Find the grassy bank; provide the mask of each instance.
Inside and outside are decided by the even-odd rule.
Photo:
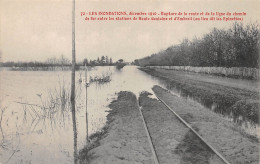
[[[232,86],[232,84],[227,84],[224,82],[215,83],[218,79],[213,77],[209,78],[205,75],[190,74],[188,73],[171,70],[149,69],[143,68],[139,68],[143,71],[153,76],[158,77],[163,80],[168,89],[174,89],[180,92],[181,96],[186,97],[191,97],[213,111],[233,118],[235,122],[240,123],[246,121],[258,124],[259,122],[259,94],[257,91],[249,90],[245,88],[238,86]]]

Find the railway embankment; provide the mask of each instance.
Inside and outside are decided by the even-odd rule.
[[[139,103],[141,107],[143,115],[151,137],[155,150],[157,154],[158,160],[160,164],[169,164],[176,163],[174,164],[190,163],[194,164],[209,163],[222,164],[223,162],[205,143],[201,140],[187,127],[161,102],[156,99],[150,97],[151,93],[145,92],[141,92],[139,99]]]
[[[257,139],[251,136],[246,134],[234,123],[230,121],[225,119],[220,115],[209,110],[202,106],[198,103],[194,103],[172,94],[168,91],[156,85],[153,89],[154,93],[167,104],[167,105],[187,122],[210,144],[219,152],[231,163],[237,164],[240,163],[247,164],[245,163],[255,164],[259,163],[259,152],[258,145],[259,143]]]
[[[180,121],[176,117],[162,102],[157,99],[151,97],[152,93],[144,92],[140,94],[138,100],[133,93],[127,92],[120,92],[117,99],[112,102],[109,106],[111,109],[107,117],[107,123],[101,132],[93,134],[90,138],[92,140],[90,145],[81,151],[80,156],[82,163],[98,163],[156,163],[155,156],[156,156],[160,164],[165,163],[224,163],[221,159],[203,142],[188,128]],[[174,110],[187,122],[226,159],[231,163],[258,163],[258,141],[240,133],[232,122],[225,120],[217,114],[212,112],[197,104],[189,103],[183,99],[172,94],[168,91],[158,86],[154,86],[153,90],[156,95],[170,106]],[[153,150],[156,152],[154,157]],[[142,121],[142,114],[144,119]],[[148,133],[146,132],[147,127]],[[150,137],[151,143],[149,141]]]

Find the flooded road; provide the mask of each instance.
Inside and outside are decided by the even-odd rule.
[[[58,100],[69,100],[71,72],[67,71],[0,71],[0,89],[1,95],[0,102],[2,119],[1,120],[1,129],[0,163],[73,163],[74,159],[73,153],[74,149],[73,126],[69,104]],[[87,109],[88,107],[89,134],[92,134],[99,130],[105,125],[107,112],[105,111],[111,110],[107,107],[115,98],[115,94],[121,91],[130,91],[138,96],[141,91],[146,91],[153,93],[151,88],[155,85],[159,85],[170,90],[173,94],[186,99],[195,103],[199,103],[215,112],[230,118],[228,113],[217,111],[222,108],[210,101],[205,102],[198,97],[195,97],[181,88],[168,83],[139,70],[134,66],[127,66],[120,70],[112,66],[105,67],[95,67],[88,71],[88,78],[97,76],[110,75],[111,81],[103,84],[95,83],[91,83],[88,89]],[[84,80],[85,76],[84,71],[76,71],[76,97],[77,147],[78,151],[86,145],[86,108],[85,103],[86,99],[85,84],[79,82],[80,77]],[[250,129],[255,131],[255,127],[250,125]]]
[[[5,107],[1,123],[3,137],[1,139],[3,142],[0,148],[0,163],[73,163],[73,133],[71,113],[66,103],[62,112],[55,110],[46,112],[55,99],[64,96],[65,98],[70,89],[71,73],[66,71],[53,72],[51,71],[0,71],[1,107]],[[115,99],[115,94],[123,90],[132,92],[138,95],[141,91],[146,90],[150,92],[153,85],[159,84],[158,81],[135,67],[126,67],[119,71],[114,67],[96,67],[88,72],[88,78],[110,74],[112,80],[108,83],[100,84],[92,82],[88,88],[88,103],[89,135],[101,129],[104,125],[106,121],[107,110],[110,110],[107,106],[111,101]],[[84,81],[84,71],[77,71],[76,74],[76,102],[77,139],[78,151],[86,145],[86,129],[85,84],[78,82],[81,76]],[[66,88],[66,93],[63,95],[63,88]]]

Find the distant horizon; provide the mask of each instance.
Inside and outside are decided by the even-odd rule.
[[[0,63],[6,63],[10,62],[19,63],[24,63],[35,62],[44,63],[48,61],[48,59],[52,59],[51,58],[47,58],[47,59],[42,61],[36,60],[22,61],[10,61],[12,60],[8,61],[1,61],[0,59]],[[77,59],[76,63],[79,64],[77,63],[81,63],[85,60],[84,59],[88,59],[88,61],[95,61],[98,59],[91,59],[85,58],[83,59],[79,61]],[[112,57],[113,63],[114,63],[121,59],[120,57],[118,60],[114,60]],[[53,56],[57,59],[59,59],[62,55],[58,56]],[[132,61],[127,61],[123,59],[124,61],[124,62],[128,63],[129,62],[134,62]],[[99,58],[103,56],[98,56],[95,58]],[[70,60],[68,61],[71,62],[71,59],[70,58],[66,58]],[[109,55],[108,58],[110,58]]]

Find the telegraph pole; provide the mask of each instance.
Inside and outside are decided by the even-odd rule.
[[[88,118],[87,103],[87,89],[89,85],[87,78],[88,80],[87,73],[87,67],[85,63],[85,80],[86,94],[86,143],[88,144],[89,139],[88,136]]]
[[[73,0],[72,11],[72,67],[71,82],[71,100],[75,100],[75,59],[76,61],[75,56],[75,0]]]
[[[74,140],[74,163],[77,164],[77,134],[76,121],[75,104],[75,67],[76,61],[75,56],[75,0],[73,0],[72,3],[72,64],[71,81],[71,98],[70,96],[71,102],[72,120],[73,124]]]

